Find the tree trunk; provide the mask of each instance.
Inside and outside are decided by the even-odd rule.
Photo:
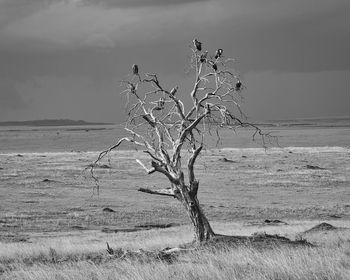
[[[199,204],[199,202],[197,198],[195,198],[192,205],[188,205],[188,207],[186,207],[188,214],[191,220],[194,227],[195,241],[199,243],[205,241],[207,241],[216,235],[211,227],[209,222]]]
[[[182,194],[178,199],[182,202],[193,225],[194,229],[195,240],[198,244],[204,241],[207,241],[216,235],[211,227],[209,222],[200,206],[196,193],[192,194],[189,192],[187,187],[183,186],[182,188]]]

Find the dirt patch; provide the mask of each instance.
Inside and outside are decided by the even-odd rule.
[[[228,159],[225,157],[221,158],[220,157],[219,161],[227,163],[235,163],[236,161],[229,159]]]
[[[145,229],[135,228],[109,228],[105,227],[101,229],[102,232],[106,233],[110,233],[127,232],[134,232],[143,230]]]
[[[332,231],[338,229],[338,228],[330,224],[323,222],[325,223],[321,223],[315,226],[310,229],[303,232],[304,233],[315,233],[319,232]]]
[[[158,224],[149,223],[147,224],[136,225],[135,228],[146,229],[150,229],[157,228],[161,229],[164,228],[168,228],[178,226],[180,226],[180,224],[174,223]]]
[[[246,226],[277,226],[288,225],[288,223],[278,219],[266,219],[262,221],[250,221],[245,223]]]
[[[318,166],[312,165],[306,165],[306,167],[305,165],[306,169],[317,170],[324,170],[326,169]]]
[[[311,247],[315,246],[304,239],[292,240],[286,237],[278,235],[272,235],[264,233],[256,233],[250,236],[234,236],[218,235],[212,239],[200,245],[206,249],[207,247],[215,249],[226,249],[234,247],[246,246],[251,247],[255,249],[272,249],[276,247],[286,246],[293,247],[298,247],[302,246],[307,247]]]
[[[341,219],[342,217],[340,215],[332,214],[328,216],[331,218],[336,219]]]
[[[88,228],[83,226],[75,225],[74,225],[70,227],[71,229],[76,230],[88,230]]]
[[[44,179],[43,178],[42,182],[48,182],[46,183],[57,182],[55,180],[47,179],[48,178]]]
[[[104,207],[102,211],[105,212],[109,213],[113,213],[116,211],[108,207],[105,207],[105,209]]]
[[[110,169],[112,168],[112,167],[106,164],[98,164],[92,163],[94,164],[90,164],[86,167],[88,168],[92,167],[93,168]]]
[[[265,219],[264,222],[264,224],[273,225],[288,225],[288,223],[282,221],[277,219],[272,220],[268,219]]]
[[[158,224],[154,224],[150,223],[151,224],[144,224],[136,225],[135,227],[131,228],[110,228],[104,227],[101,231],[105,233],[109,233],[128,232],[134,232],[146,230],[157,229],[163,229],[181,225],[176,223]]]

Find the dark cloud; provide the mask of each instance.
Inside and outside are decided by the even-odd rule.
[[[179,5],[200,2],[206,2],[210,0],[85,0],[83,1],[85,4],[92,5],[98,5],[106,7],[130,8],[141,7],[158,6],[162,6]]]
[[[0,108],[2,112],[1,116],[2,115],[8,111],[25,109],[27,106],[27,104],[23,99],[17,90],[14,81],[7,79],[1,78],[0,81]]]
[[[261,71],[270,70],[290,72],[313,72],[335,70],[346,70],[350,69],[350,61],[347,54],[350,47],[350,34],[348,31],[350,24],[348,13],[350,9],[350,1],[326,10],[295,14],[291,13],[290,16],[281,18],[273,18],[251,17],[227,20],[218,26],[211,27],[207,29],[210,36],[206,36],[212,40],[218,42],[236,56],[243,70],[248,71]]]
[[[348,82],[350,71],[332,71],[312,73],[280,73],[269,71],[263,72],[250,72],[245,75],[245,81],[247,85],[247,91],[244,92],[245,99],[244,106],[248,115],[256,120],[261,119],[269,119],[322,116],[349,115],[350,96],[344,88]]]
[[[47,7],[56,0],[14,0],[16,1],[10,0],[0,0],[0,25],[16,20],[34,13],[43,8]]]
[[[317,110],[310,110],[310,114],[336,114],[344,111],[344,105],[349,103],[346,78],[338,79],[338,73],[349,74],[350,64],[348,52],[350,48],[349,17],[350,1],[335,0],[331,4],[325,0],[294,1],[258,0],[232,1],[228,0],[207,1],[162,0],[83,0],[79,1],[67,0],[46,1],[42,0],[0,0],[0,76],[3,80],[1,88],[1,111],[25,109],[26,104],[19,92],[31,101],[30,109],[33,114],[42,110],[42,116],[54,112],[58,104],[62,104],[60,111],[67,115],[71,114],[87,116],[93,112],[104,112],[103,120],[110,120],[112,115],[121,116],[123,110],[113,110],[113,103],[119,103],[107,93],[118,95],[118,81],[127,77],[133,63],[138,63],[141,72],[155,72],[171,86],[180,85],[184,75],[193,37],[198,37],[203,43],[203,47],[211,52],[218,48],[224,48],[224,55],[236,58],[236,69],[248,77],[248,93],[251,97],[248,103],[252,105],[254,115],[264,118],[275,112],[276,119],[284,114],[305,114],[309,107],[314,109],[313,100],[317,100]],[[284,108],[286,99],[291,104],[294,100],[293,94],[298,95],[301,101],[305,96],[303,108],[296,102],[289,111]],[[338,94],[334,100],[328,94],[332,89],[324,90],[329,81]],[[43,85],[39,90],[28,83],[39,79]],[[309,72],[315,74],[324,71],[322,75],[309,76],[305,81],[300,79]],[[1,21],[5,16],[11,23],[1,28]],[[79,100],[87,100],[81,110]],[[264,103],[273,105],[262,109]],[[319,83],[320,87],[308,86]],[[289,99],[283,96],[287,91]],[[89,91],[89,100],[85,95]],[[275,79],[281,81],[276,85]],[[165,5],[175,5],[169,8]],[[257,73],[252,79],[252,73]]]

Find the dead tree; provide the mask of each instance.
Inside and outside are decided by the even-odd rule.
[[[127,142],[142,148],[149,157],[151,163],[149,168],[137,158],[136,161],[146,170],[147,174],[161,173],[170,181],[170,188],[162,189],[140,188],[139,191],[152,194],[174,197],[183,204],[194,227],[195,239],[198,243],[211,239],[215,234],[199,203],[197,196],[199,184],[194,171],[195,162],[206,144],[207,134],[213,132],[220,138],[220,129],[253,128],[253,136],[260,135],[264,140],[264,135],[258,127],[246,121],[240,107],[242,86],[241,81],[231,65],[234,61],[230,59],[225,59],[222,48],[210,55],[208,51],[202,51],[202,45],[198,40],[194,40],[194,44],[191,48],[190,70],[194,75],[193,86],[189,92],[180,92],[181,88],[177,86],[171,89],[166,88],[159,80],[157,75],[148,73],[142,74],[137,65],[133,65],[133,76],[128,80],[122,82],[123,90],[121,94],[125,95],[127,99],[126,109],[127,117],[125,129],[130,136],[122,138],[109,148],[100,153],[95,163],[91,165],[91,173],[98,162],[110,152],[118,147],[123,143]],[[183,163],[187,159],[187,164]]]

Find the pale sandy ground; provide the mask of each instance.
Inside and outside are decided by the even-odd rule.
[[[100,230],[104,228],[132,228],[137,225],[148,223],[170,223],[187,224],[188,220],[180,204],[174,199],[144,194],[136,191],[138,187],[165,187],[169,185],[166,179],[159,175],[146,176],[143,169],[136,163],[135,158],[139,158],[147,164],[147,159],[142,152],[132,151],[118,151],[102,164],[106,164],[112,168],[98,168],[95,172],[99,179],[100,191],[97,195],[91,175],[83,169],[96,158],[97,153],[91,152],[2,154],[0,158],[0,201],[0,238],[4,241],[26,240],[34,234],[88,230]],[[208,150],[203,153],[196,167],[196,173],[200,181],[199,199],[206,213],[211,221],[224,223],[241,222],[259,223],[266,219],[295,220],[305,221],[312,220],[318,221],[337,220],[344,221],[350,219],[350,149],[342,147],[290,147],[285,149],[275,148],[265,150],[261,148]],[[116,212],[110,213],[101,212],[104,207],[111,207]]]
[[[139,158],[147,163],[145,156],[142,152],[119,151],[111,155],[110,160],[102,163],[112,167],[95,169],[100,181],[100,193],[93,192],[94,183],[89,173],[83,169],[96,158],[97,152],[17,153],[4,153],[0,155],[0,270],[4,268],[4,279],[111,279],[119,269],[119,263],[109,269],[86,262],[69,263],[70,274],[61,274],[63,264],[27,264],[33,260],[47,260],[53,253],[59,256],[86,254],[106,254],[106,241],[114,248],[143,249],[150,250],[176,246],[192,240],[192,229],[182,208],[176,200],[144,194],[136,191],[139,186],[168,186],[168,182],[160,176],[146,176],[134,159]],[[304,238],[322,247],[313,251],[285,251],[257,257],[256,252],[239,252],[242,257],[235,260],[232,255],[224,270],[232,267],[231,263],[241,263],[244,255],[247,263],[251,262],[249,255],[261,261],[265,259],[277,261],[272,267],[283,267],[283,272],[296,264],[300,265],[299,277],[293,278],[291,273],[279,278],[278,273],[264,278],[258,273],[259,279],[345,279],[350,268],[345,264],[349,261],[350,219],[350,149],[343,147],[290,147],[285,149],[275,148],[266,150],[259,148],[233,149],[218,149],[205,151],[196,165],[196,173],[200,181],[200,200],[207,215],[217,233],[233,235],[250,235],[256,232],[282,235],[293,239]],[[187,279],[191,266],[180,265],[184,276],[172,278],[170,268],[162,267],[165,271],[151,272],[142,265],[128,267],[124,279],[163,279],[164,275],[170,279]],[[102,233],[102,229],[132,228],[147,223],[161,224],[168,223],[179,223],[175,227],[134,232]],[[305,235],[301,233],[322,222],[328,222],[338,229]],[[212,267],[204,274],[216,273],[212,279],[254,279],[237,274],[237,278],[230,278],[234,271],[227,272],[229,276],[225,277]],[[264,225],[264,219],[279,219],[288,225]],[[211,263],[228,260],[226,256],[213,260],[211,256],[202,261]],[[111,207],[116,212],[110,213],[101,212],[104,207]],[[252,275],[258,271],[264,271],[265,264],[252,270]],[[304,266],[297,258],[314,262]],[[135,270],[140,276],[130,277],[129,273]],[[281,265],[281,253],[284,260],[294,260]],[[190,271],[195,275],[201,275],[202,270]]]

